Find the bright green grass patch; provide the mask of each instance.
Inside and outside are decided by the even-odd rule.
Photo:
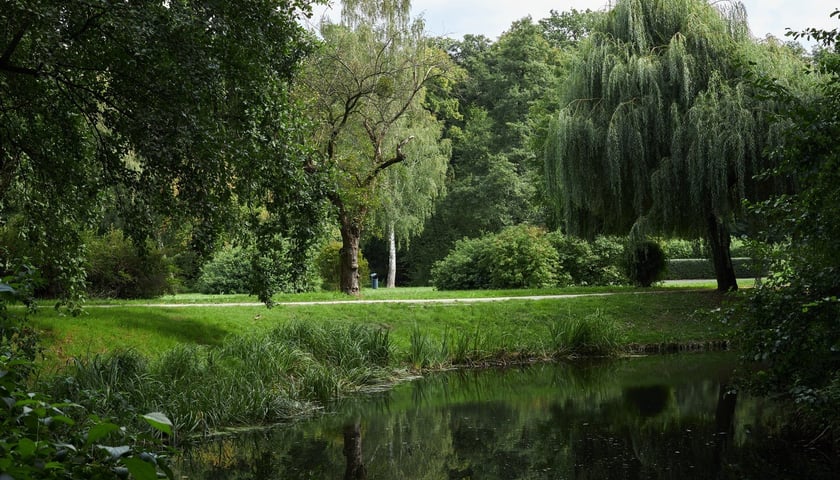
[[[410,350],[412,334],[416,329],[432,341],[442,343],[446,337],[451,344],[460,336],[479,335],[485,339],[485,349],[495,352],[520,348],[539,348],[547,343],[548,326],[567,319],[583,318],[596,314],[616,322],[622,335],[622,344],[646,344],[668,342],[690,342],[724,338],[727,328],[719,322],[693,315],[696,310],[709,310],[719,307],[723,297],[712,291],[668,291],[645,293],[630,292],[605,295],[539,300],[514,300],[488,303],[422,304],[389,303],[385,304],[346,303],[327,305],[283,305],[270,309],[260,306],[163,307],[141,306],[88,307],[80,317],[62,316],[53,309],[43,309],[31,318],[34,326],[43,332],[47,366],[56,369],[73,357],[130,348],[152,358],[180,344],[219,345],[229,335],[259,332],[291,322],[362,324],[380,326],[388,331],[397,350],[404,353]]]

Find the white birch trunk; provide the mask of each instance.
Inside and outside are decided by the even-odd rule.
[[[388,228],[389,246],[389,266],[387,276],[386,288],[395,288],[396,270],[396,250],[395,233],[394,224],[390,223]]]

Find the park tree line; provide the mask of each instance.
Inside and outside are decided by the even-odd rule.
[[[154,283],[142,296],[201,285],[201,276],[215,266],[217,280],[240,279],[236,287],[258,295],[267,304],[278,290],[309,290],[334,271],[342,292],[359,294],[367,260],[379,268],[387,256],[388,283],[427,284],[457,245],[521,226],[594,240],[607,233],[641,241],[654,238],[704,239],[722,292],[738,289],[730,253],[732,232],[748,237],[769,268],[771,281],[754,292],[745,315],[752,349],[775,369],[769,379],[784,384],[794,377],[811,397],[823,399],[837,391],[838,371],[838,297],[836,163],[837,31],[810,30],[801,34],[819,42],[813,53],[783,39],[751,37],[739,2],[619,0],[607,11],[554,11],[547,19],[518,18],[497,40],[470,34],[458,40],[426,36],[422,19],[411,18],[409,0],[347,0],[337,21],[320,21],[314,31],[303,26],[313,3],[306,0],[247,0],[238,2],[45,0],[1,3],[0,16],[0,256],[5,284],[21,291],[32,289],[76,307],[96,281],[102,294],[122,295],[113,283]],[[819,363],[802,367],[799,356],[817,350]],[[126,296],[137,295],[138,288],[126,285]]]
[[[778,100],[755,90],[752,74],[767,71],[798,93],[813,90],[816,76],[798,75],[811,60],[802,49],[775,39],[757,41],[749,35],[744,11],[737,2],[619,2],[610,11],[554,11],[545,19],[519,18],[496,40],[469,34],[458,40],[427,37],[422,19],[410,18],[410,1],[343,1],[340,19],[317,21],[317,28],[306,30],[299,21],[308,15],[309,2],[256,2],[227,7],[191,3],[46,3],[4,10],[7,31],[0,66],[3,76],[3,209],[4,261],[9,272],[24,264],[39,267],[42,293],[74,302],[90,290],[106,294],[132,290],[109,285],[123,278],[145,283],[133,295],[202,285],[201,274],[215,258],[237,251],[236,289],[257,294],[267,302],[275,291],[317,288],[329,243],[338,241],[338,284],[345,293],[359,294],[365,260],[388,279],[385,285],[430,283],[432,272],[461,239],[493,234],[515,225],[529,225],[591,239],[602,234],[706,239],[722,291],[737,288],[729,252],[731,229],[745,234],[742,200],[759,200],[792,187],[788,182],[756,176],[773,166],[768,153],[779,142]],[[124,239],[136,246],[134,269],[108,276],[121,263],[108,256]]]

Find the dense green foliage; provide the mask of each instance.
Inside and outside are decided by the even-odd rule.
[[[436,263],[432,271],[432,282],[435,287],[445,290],[503,288],[535,288],[574,285],[612,285],[626,283],[625,277],[620,271],[624,248],[622,243],[614,239],[601,237],[591,243],[556,232],[547,234],[539,228],[523,225],[507,228],[496,234],[491,234],[473,239],[464,239],[456,243],[455,248],[442,260]]]
[[[174,291],[170,281],[174,275],[171,263],[160,250],[149,244],[143,249],[138,249],[131,240],[126,238],[121,231],[113,230],[103,236],[92,238],[86,242],[88,251],[87,255],[86,276],[88,294],[95,297],[110,298],[153,298]]]
[[[422,235],[412,243],[408,255],[411,280],[419,285],[428,282],[433,263],[444,257],[458,240],[498,232],[507,227],[524,222],[552,225],[543,200],[542,166],[538,159],[550,114],[558,109],[557,96],[566,73],[571,50],[586,32],[594,13],[573,11],[562,14],[552,11],[552,16],[535,23],[530,17],[515,21],[495,42],[482,36],[468,35],[457,41],[449,41],[448,51],[454,60],[466,73],[467,77],[456,84],[452,95],[458,102],[457,115],[448,116],[446,136],[452,141],[451,179],[446,197],[439,202]]]
[[[626,283],[626,278],[621,269],[621,261],[623,257],[625,240],[613,237],[607,237],[601,236],[592,241],[588,241],[575,237],[563,234],[558,230],[547,235],[549,241],[557,252],[559,257],[558,283],[562,285],[620,285]]]
[[[306,0],[249,0],[240,2],[142,1],[67,1],[5,2],[0,12],[0,203],[0,226],[15,221],[18,235],[26,241],[30,256],[45,273],[52,268],[66,298],[76,298],[84,292],[82,232],[101,220],[106,205],[120,212],[126,231],[140,246],[166,216],[177,224],[193,225],[192,244],[197,249],[208,252],[220,230],[246,225],[260,237],[284,233],[295,242],[301,264],[306,258],[306,242],[314,236],[321,212],[318,177],[303,173],[302,126],[287,93],[298,64],[310,47],[297,17],[310,9]],[[255,208],[242,220],[238,204]]]
[[[252,271],[249,254],[240,246],[225,246],[215,252],[212,258],[201,267],[201,272],[196,284],[196,290],[201,293],[214,294],[249,293]]]
[[[156,480],[159,472],[170,479],[174,478],[168,466],[168,458],[159,438],[149,434],[128,433],[116,424],[89,413],[77,404],[51,401],[49,397],[26,389],[26,371],[31,365],[25,360],[11,356],[4,346],[0,346],[0,397],[4,402],[0,415],[0,425],[4,434],[0,440],[0,470],[4,478],[43,479],[64,479],[68,478],[109,479],[130,474],[137,480]],[[172,435],[171,425],[165,416],[156,413],[136,417],[147,421],[148,426]]]
[[[736,2],[717,2],[716,6],[701,0],[630,0],[618,1],[581,47],[565,88],[561,111],[553,122],[545,156],[550,192],[570,234],[625,233],[707,236],[721,291],[737,288],[729,254],[729,231],[744,198],[756,198],[775,185],[755,180],[754,175],[771,165],[762,148],[774,143],[776,129],[767,126],[767,114],[775,107],[753,93],[744,77],[744,69],[771,70],[787,80],[796,79],[802,63],[794,52],[770,43],[758,45],[749,37],[742,5]]]
[[[820,41],[824,48],[815,58],[813,76],[821,81],[814,97],[802,97],[772,77],[756,78],[755,82],[771,96],[787,106],[786,115],[779,120],[786,127],[783,146],[772,153],[779,159],[779,166],[766,175],[793,178],[797,187],[793,194],[776,196],[767,201],[752,205],[752,210],[762,221],[761,238],[769,258],[769,274],[765,282],[751,294],[739,316],[746,360],[757,362],[761,371],[754,378],[759,386],[788,394],[809,414],[804,417],[819,430],[832,433],[837,446],[840,405],[840,273],[840,197],[836,194],[840,181],[840,150],[836,140],[840,135],[840,44],[837,29],[829,32],[814,30],[806,32]],[[840,10],[832,15],[840,19]]]
[[[543,231],[535,227],[519,226],[507,228],[499,233],[473,239],[464,239],[458,242],[452,252],[445,258],[434,265],[432,272],[433,285],[439,289],[525,288],[539,288],[557,285],[556,271],[559,260],[556,252],[548,241]]]
[[[654,283],[662,279],[667,265],[666,256],[662,248],[657,242],[648,240],[648,241],[635,242],[629,245],[625,253],[623,265],[626,276],[633,284],[643,287],[649,287]]]
[[[41,351],[37,332],[27,321],[27,310],[9,308],[10,304],[20,300],[28,301],[34,287],[32,283],[33,276],[24,268],[19,275],[2,278],[0,294],[0,432],[0,476],[5,478],[44,479],[84,478],[107,479],[130,473],[138,480],[155,480],[160,472],[173,479],[168,467],[167,451],[162,444],[160,436],[151,435],[151,428],[169,435],[173,434],[169,420],[163,414],[121,415],[119,420],[129,423],[132,428],[124,429],[93,411],[66,400],[56,401],[33,388],[33,374],[37,371],[34,360]]]
[[[667,261],[666,271],[663,279],[668,280],[709,279],[714,278],[714,266],[708,258],[674,258],[666,253]],[[739,279],[746,278],[755,278],[764,276],[767,273],[762,266],[762,262],[744,257],[733,257],[732,260],[734,270],[736,275]]]

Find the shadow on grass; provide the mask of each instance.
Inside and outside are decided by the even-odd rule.
[[[175,340],[181,343],[191,343],[203,345],[220,345],[223,339],[232,333],[232,332],[218,326],[209,324],[200,319],[180,318],[174,315],[154,313],[145,311],[141,313],[128,313],[111,316],[108,322],[113,324],[114,328],[121,330],[138,331],[146,330],[159,337]]]

